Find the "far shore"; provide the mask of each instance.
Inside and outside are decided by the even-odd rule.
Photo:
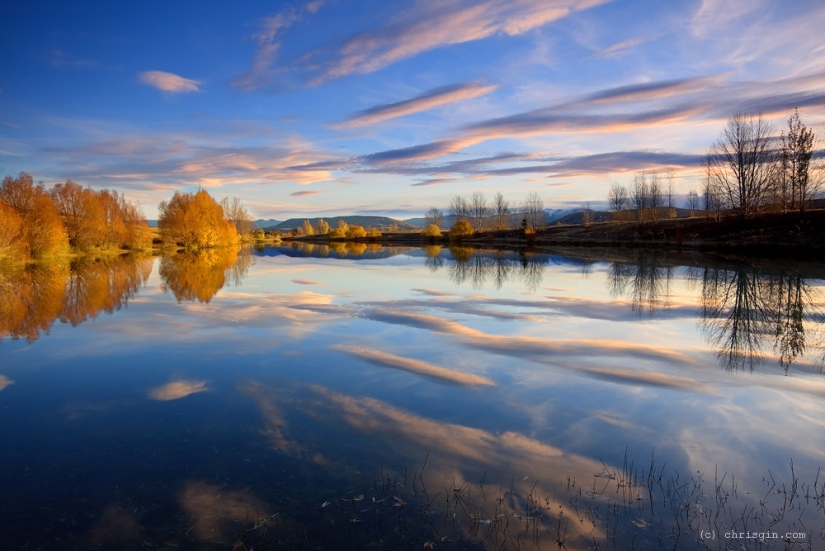
[[[398,246],[461,245],[480,247],[506,248],[532,246],[612,247],[663,248],[671,250],[691,249],[708,250],[734,249],[753,254],[792,254],[821,253],[825,245],[825,208],[802,213],[784,214],[767,214],[745,219],[734,216],[724,216],[719,219],[699,217],[640,222],[596,222],[585,224],[557,225],[539,228],[534,232],[526,232],[521,229],[487,230],[457,239],[450,238],[449,229],[442,229],[441,237],[424,237],[420,231],[382,232],[380,237],[331,238],[327,235],[299,236],[282,235],[282,240],[311,243],[351,242]]]

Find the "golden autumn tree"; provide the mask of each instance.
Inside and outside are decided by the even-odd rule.
[[[56,184],[51,191],[51,195],[61,215],[71,246],[83,249],[104,244],[107,232],[106,221],[106,214],[100,197],[90,188],[84,188],[70,180],[62,184]]]
[[[11,206],[0,200],[0,261],[4,261],[8,262],[27,258],[29,253],[29,247],[25,232],[22,216]]]
[[[68,252],[68,240],[59,211],[49,194],[42,185],[34,185],[32,177],[25,173],[21,173],[17,178],[6,176],[0,185],[0,200],[13,209],[22,220],[24,245],[34,257],[38,257]]]
[[[188,248],[205,248],[238,243],[239,237],[234,225],[225,218],[223,208],[205,190],[201,189],[194,193],[175,193],[170,201],[160,202],[158,226],[166,243],[175,244]]]

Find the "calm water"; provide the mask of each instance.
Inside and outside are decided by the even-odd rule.
[[[824,476],[817,471],[825,465],[825,269],[822,265],[622,253],[542,254],[464,249],[288,246],[254,251],[222,251],[159,258],[139,257],[0,271],[0,549],[211,549],[338,548],[423,549],[571,549],[825,549]],[[730,532],[761,533],[760,537],[731,539]]]

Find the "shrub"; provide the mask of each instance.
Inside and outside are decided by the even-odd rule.
[[[459,240],[466,237],[472,236],[474,232],[470,222],[464,219],[460,219],[454,224],[450,230],[450,235],[449,233],[451,239]]]
[[[437,225],[433,224],[429,224],[422,232],[422,236],[426,238],[434,238],[441,237],[442,235],[441,231]]]

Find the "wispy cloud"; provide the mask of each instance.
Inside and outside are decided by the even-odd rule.
[[[291,193],[290,196],[295,197],[303,197],[317,195],[323,193],[323,191],[317,190],[306,190],[302,191],[299,191]]]
[[[599,58],[604,58],[619,57],[630,53],[635,47],[648,41],[650,39],[639,37],[637,37],[614,44],[594,54],[594,57]]]
[[[184,78],[175,74],[161,71],[146,71],[139,74],[141,82],[148,85],[163,91],[173,93],[186,93],[199,91],[198,85],[202,82]]]
[[[424,361],[408,358],[369,348],[351,345],[335,345],[333,349],[345,352],[378,366],[394,368],[422,375],[450,383],[471,386],[494,386],[495,382],[485,377],[450,369]]]
[[[317,3],[312,3],[300,10],[290,8],[276,15],[263,20],[260,31],[254,36],[258,46],[251,68],[232,82],[233,86],[248,90],[269,86],[288,73],[299,73],[308,85],[313,86],[348,75],[370,73],[425,52],[449,45],[475,41],[499,35],[517,36],[578,11],[602,4],[610,0],[516,0],[506,3],[495,0],[472,1],[468,0],[453,0],[438,2],[419,0],[410,8],[397,13],[387,21],[350,37],[337,45],[327,45],[310,49],[294,60],[275,66],[281,45],[279,38],[280,32],[300,19],[304,13],[317,11]]]
[[[100,67],[99,63],[95,61],[87,59],[83,59],[63,51],[54,49],[47,56],[48,63],[54,67],[59,68],[76,68],[95,69]]]
[[[436,108],[447,104],[472,98],[492,92],[496,89],[498,85],[489,85],[485,86],[475,83],[463,83],[436,88],[411,99],[389,104],[379,105],[360,112],[344,121],[336,125],[336,127],[354,127],[368,125],[395,118]]]
[[[4,389],[13,384],[14,384],[14,381],[3,375],[0,375],[0,391],[4,390]]]
[[[281,45],[277,39],[280,32],[284,29],[289,27],[298,20],[299,14],[294,8],[289,8],[275,15],[262,19],[259,32],[252,37],[257,41],[258,47],[251,67],[243,74],[231,81],[232,86],[246,90],[252,90],[269,85],[275,80],[275,74],[271,66],[276,62]]]

